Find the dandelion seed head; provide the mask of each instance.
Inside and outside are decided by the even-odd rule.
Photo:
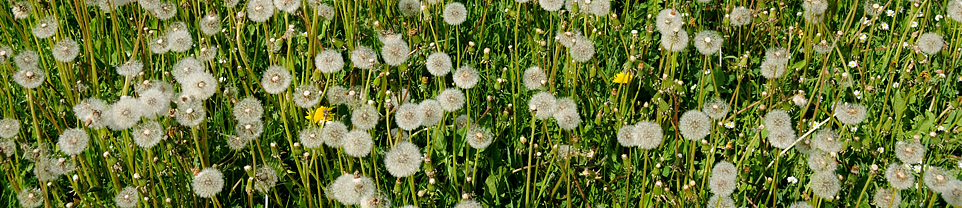
[[[167,53],[169,50],[169,41],[168,41],[166,36],[161,35],[161,36],[154,37],[148,44],[148,46],[151,52],[155,54],[160,54]]]
[[[463,66],[458,68],[455,72],[452,77],[454,82],[457,87],[464,89],[470,89],[474,87],[478,82],[480,77],[477,70],[473,67],[469,66]]]
[[[576,109],[572,108],[568,108],[563,110],[557,110],[553,116],[557,122],[559,127],[564,130],[572,130],[578,127],[582,121],[582,120]]]
[[[78,56],[79,52],[79,46],[77,42],[70,38],[66,38],[59,41],[51,47],[51,50],[55,60],[62,62],[69,62],[74,60]]]
[[[216,45],[212,46],[205,46],[207,45],[200,47],[199,51],[196,56],[198,60],[204,61],[204,62],[213,60],[216,56],[218,51],[218,47]]]
[[[307,148],[317,148],[324,144],[324,138],[323,140],[324,135],[322,129],[318,127],[310,126],[301,130],[298,135],[299,140],[302,145]],[[342,132],[346,132],[346,127]]]
[[[411,17],[417,15],[420,10],[421,6],[421,3],[417,0],[401,0],[398,4],[398,9],[403,16]]]
[[[205,100],[209,98],[218,91],[218,82],[211,73],[205,72],[195,72],[188,75],[182,80],[181,84],[181,88],[184,92],[185,95],[192,96],[197,99],[201,100]]]
[[[812,208],[812,206],[806,202],[804,201],[798,201],[793,203],[788,207],[791,208]]]
[[[370,69],[374,68],[374,65],[378,63],[378,57],[376,52],[372,49],[366,46],[358,46],[350,53],[350,60],[354,66],[360,69]]]
[[[638,128],[634,125],[623,125],[617,132],[616,137],[619,144],[624,147],[633,147],[641,145],[640,139],[641,135],[636,128]]]
[[[184,82],[188,77],[188,75],[198,72],[205,72],[205,64],[196,59],[192,57],[187,57],[178,61],[173,67],[171,73],[177,82]]]
[[[422,101],[418,105],[419,110],[423,114],[423,118],[421,124],[421,125],[426,126],[434,126],[439,124],[443,117],[443,109],[441,105],[438,101],[431,99],[427,99]]]
[[[0,138],[2,138],[7,139],[12,138],[18,134],[20,129],[20,121],[12,118],[3,118],[0,122]]]
[[[428,56],[426,63],[426,67],[429,73],[437,77],[448,75],[453,67],[451,59],[446,53],[440,52],[435,52]]]
[[[143,63],[140,61],[135,59],[131,59],[126,62],[116,67],[116,72],[120,75],[130,78],[136,76],[141,72],[143,68]]]
[[[136,145],[142,148],[148,149],[158,144],[165,136],[163,130],[161,126],[158,122],[154,121],[147,121],[137,125],[131,132],[131,136],[134,141]]]
[[[103,101],[99,99],[95,98],[87,98],[72,107],[73,112],[74,110],[74,114],[86,127],[96,129],[103,128],[106,124],[104,118],[102,117],[105,113],[109,106]]]
[[[16,152],[16,144],[13,140],[8,138],[3,138],[5,139],[0,139],[0,153],[1,153],[7,157],[12,157]]]
[[[37,52],[33,50],[24,50],[15,56],[14,61],[15,64],[18,68],[23,69],[37,68],[40,60],[40,58]]]
[[[555,37],[558,43],[567,48],[573,47],[578,40],[585,40],[585,39],[581,33],[577,31],[573,31],[575,32],[558,32]]]
[[[32,34],[39,39],[43,39],[48,38],[54,35],[57,31],[59,27],[59,23],[57,17],[50,15],[52,16],[47,16],[38,20],[35,24],[32,29]]]
[[[662,48],[674,52],[679,52],[684,50],[687,48],[689,40],[689,34],[684,30],[677,30],[675,31],[664,31],[661,33],[661,37],[660,41]]]
[[[524,86],[530,90],[540,90],[542,87],[542,82],[547,82],[547,76],[541,68],[536,66],[532,66],[525,70],[522,78]]]
[[[263,111],[263,107],[261,103],[257,98],[251,97],[246,97],[235,104],[232,111],[234,117],[236,121],[243,122],[250,122],[262,119]]]
[[[22,68],[16,72],[13,77],[15,82],[25,88],[30,89],[36,88],[43,84],[45,79],[46,75],[44,71],[38,68]]]
[[[711,126],[711,121],[709,117],[704,113],[698,110],[689,110],[683,114],[679,120],[679,130],[683,137],[689,140],[694,141],[702,140],[705,136],[709,135]]]
[[[792,146],[792,143],[797,139],[794,129],[787,127],[781,127],[777,128],[773,128],[769,129],[769,133],[767,138],[770,144],[774,147],[781,149],[786,149]]]
[[[867,114],[867,108],[861,104],[847,103],[836,103],[833,108],[834,110],[834,115],[838,120],[844,124],[849,125],[853,125],[857,124],[861,122],[866,118]]]
[[[896,157],[902,161],[902,163],[911,164],[917,163],[923,159],[926,151],[926,149],[920,142],[914,141],[900,141],[895,143],[895,151]]]
[[[953,20],[957,22],[962,22],[962,0],[950,0],[947,5],[946,12],[947,16]]]
[[[321,134],[320,137],[324,142],[327,146],[334,148],[340,147],[346,143],[346,140],[349,133],[347,126],[340,121],[331,121],[327,122],[321,130]],[[349,135],[352,136],[357,137],[357,135]]]
[[[376,108],[371,105],[362,105],[352,111],[351,120],[353,126],[358,129],[367,130],[371,129],[375,127],[379,119],[379,115]]]
[[[956,174],[940,167],[934,166],[926,166],[926,169],[922,177],[923,181],[926,186],[932,190],[937,193],[944,193],[950,191],[952,187],[952,183],[959,180],[954,177]]]
[[[950,190],[946,192],[941,193],[942,198],[949,204],[953,206],[962,206],[962,182],[958,181],[953,181]]]
[[[385,167],[391,175],[398,178],[411,176],[419,170],[422,161],[423,161],[419,147],[411,142],[400,142],[390,149],[386,154],[384,158]]]
[[[837,163],[835,159],[829,154],[825,152],[817,150],[810,152],[807,162],[809,167],[809,168],[815,172],[834,172],[837,168]]]
[[[820,150],[827,152],[833,152],[838,153],[842,148],[842,142],[838,136],[838,133],[834,129],[830,128],[826,128],[819,130],[815,137],[815,138],[812,142],[812,146]]]
[[[728,103],[723,100],[719,98],[714,98],[704,104],[701,111],[710,118],[716,120],[722,119],[726,116],[730,109]]]
[[[350,156],[359,158],[367,156],[370,152],[373,147],[373,141],[371,136],[368,132],[361,130],[355,129],[345,134],[342,142],[342,146],[345,153]]]
[[[287,89],[291,82],[292,77],[290,72],[285,68],[281,66],[276,65],[272,65],[263,73],[261,82],[262,86],[267,93],[272,94],[278,94],[283,92]]]
[[[379,191],[377,191],[372,194],[361,197],[360,206],[362,208],[390,208],[392,204],[388,196],[383,193]]]
[[[729,15],[730,23],[731,25],[736,26],[742,26],[750,24],[752,21],[752,11],[744,7],[740,6],[733,8]]]
[[[816,14],[820,14],[825,13],[828,7],[828,2],[827,2],[823,0],[803,0],[802,3],[802,7],[806,12],[810,12]]]
[[[439,94],[436,98],[441,105],[444,110],[448,112],[452,112],[461,109],[465,102],[465,95],[459,89],[453,88],[447,88]]]
[[[152,14],[157,18],[161,20],[166,20],[171,18],[176,15],[177,11],[177,6],[175,3],[171,2],[163,2],[158,5],[152,10]]]
[[[206,110],[202,103],[198,102],[186,102],[184,103],[178,103],[178,108],[174,116],[177,122],[182,125],[189,127],[193,127],[198,125],[206,119]]]
[[[491,131],[487,127],[474,126],[469,129],[466,133],[465,139],[472,148],[479,149],[483,149],[487,147],[492,143],[494,138]]]
[[[923,34],[918,37],[917,42],[920,51],[930,55],[933,55],[941,51],[944,46],[945,41],[942,36],[936,33],[932,32],[928,32]]]
[[[580,62],[586,62],[592,59],[592,58],[595,53],[595,49],[594,42],[590,40],[583,36],[578,36],[575,41],[573,45],[569,49],[569,54],[575,61]]]
[[[254,22],[264,22],[274,15],[275,5],[269,0],[251,0],[247,5],[247,15],[250,20]]]
[[[224,183],[224,175],[218,170],[214,168],[205,168],[193,177],[192,184],[192,189],[196,195],[205,198],[210,198],[219,193],[223,189]]]
[[[200,30],[203,34],[208,35],[214,35],[220,32],[222,28],[221,20],[220,16],[216,13],[209,13],[203,17],[199,20]]]
[[[528,105],[529,109],[533,114],[536,119],[543,120],[549,118],[554,114],[557,109],[555,96],[548,92],[539,92],[531,97]]]
[[[885,172],[885,177],[891,186],[899,190],[909,189],[915,186],[915,177],[910,169],[897,162],[894,162],[889,164]]]
[[[376,191],[376,187],[372,179],[369,177],[351,174],[344,174],[335,179],[335,181],[326,188],[327,196],[345,205],[355,205],[359,204],[364,196],[372,195]]]
[[[117,193],[114,198],[114,201],[117,207],[126,208],[131,208],[136,207],[137,203],[139,199],[139,193],[136,188],[131,186],[127,186]]]
[[[80,154],[87,148],[89,139],[87,132],[82,129],[78,128],[72,128],[63,131],[59,136],[57,144],[64,153],[68,155],[76,155]]]
[[[538,2],[541,8],[547,11],[557,11],[561,9],[565,2],[564,0],[539,0]]]
[[[14,57],[14,53],[13,49],[9,46],[5,45],[0,45],[0,63],[6,63],[9,58]]]
[[[840,191],[841,187],[840,181],[833,172],[816,172],[812,177],[809,185],[816,196],[826,199],[833,200],[835,195]]]
[[[21,1],[19,2],[10,2],[11,4],[11,13],[12,13],[15,20],[17,20],[24,19],[28,17],[32,14],[33,8],[32,4],[27,1]]]
[[[450,25],[459,25],[465,21],[468,14],[466,7],[462,3],[456,2],[451,2],[453,3],[448,3],[445,7],[443,11],[442,16],[445,22]]]
[[[44,194],[40,188],[34,187],[23,187],[20,192],[17,196],[20,206],[28,208],[40,207],[44,202]]]
[[[175,52],[184,52],[192,48],[193,44],[193,38],[188,30],[175,30],[177,31],[172,31],[168,33],[166,38],[169,42],[168,47],[169,50]]]
[[[115,103],[106,111],[105,115],[108,120],[108,127],[113,130],[117,131],[131,128],[139,122],[144,113],[143,102],[134,98],[125,96],[120,98],[120,100]]]
[[[301,0],[273,0],[274,3],[273,3],[277,10],[280,10],[289,13],[293,13],[297,11],[297,9],[299,9],[301,4]]]
[[[235,131],[238,137],[247,138],[245,139],[252,140],[258,138],[263,131],[263,123],[259,120],[248,122],[238,122],[235,126]]]
[[[274,187],[279,180],[279,179],[274,169],[266,165],[264,165],[256,170],[256,174],[254,178],[254,189],[262,193],[266,193]]]
[[[297,106],[304,108],[311,108],[320,102],[321,93],[321,89],[316,86],[312,84],[308,84],[306,85],[302,85],[295,88],[292,96],[294,101]]]
[[[899,207],[901,203],[901,197],[898,191],[894,191],[888,188],[879,188],[874,195],[873,200],[874,204],[878,207],[883,208]]]
[[[597,16],[606,16],[610,11],[611,5],[609,0],[591,0],[586,9],[587,10],[582,10]]]
[[[737,170],[733,164],[729,162],[725,161],[720,162],[716,163],[712,170],[712,174],[709,181],[709,187],[712,193],[720,195],[729,195],[734,192],[737,186]]]
[[[404,63],[409,57],[410,48],[406,42],[400,41],[392,42],[384,44],[382,47],[381,55],[385,63],[391,66],[398,66]]]
[[[662,129],[660,125],[656,123],[648,121],[641,121],[634,125],[633,134],[638,138],[635,142],[637,147],[646,150],[657,148],[663,142],[664,134]]]
[[[790,115],[786,111],[778,109],[769,111],[765,116],[764,121],[765,127],[769,129],[784,128],[792,128],[792,119]]]
[[[656,18],[656,26],[657,30],[664,34],[673,32],[678,31],[682,31],[681,27],[684,23],[681,13],[676,10],[672,8],[668,8],[660,11]],[[685,35],[687,41],[687,32]]]
[[[315,7],[316,11],[318,12],[319,16],[323,17],[328,20],[334,19],[333,18],[335,14],[335,9],[327,4],[322,3]]]
[[[701,54],[706,55],[711,55],[717,53],[721,49],[724,39],[719,35],[717,31],[710,30],[707,30],[696,33],[694,41],[695,47]]]
[[[314,61],[315,67],[323,73],[335,73],[339,71],[343,68],[344,64],[343,58],[339,52],[333,49],[328,49],[316,55]]]
[[[395,113],[395,120],[398,127],[405,130],[410,131],[420,127],[421,123],[424,118],[423,112],[421,112],[417,104],[405,103],[400,106]]]

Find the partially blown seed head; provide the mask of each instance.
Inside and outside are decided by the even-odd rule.
[[[266,165],[264,165],[257,169],[256,174],[254,178],[254,189],[262,193],[266,193],[272,189],[276,184],[279,180],[279,179],[274,169]]]

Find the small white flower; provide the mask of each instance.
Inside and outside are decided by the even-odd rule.
[[[957,80],[958,82],[962,82],[962,75],[958,76]]]
[[[918,22],[917,21],[913,21],[910,23],[910,27],[914,28],[918,26]]]
[[[938,125],[936,128],[937,131],[945,131],[945,127],[941,125]]]
[[[936,15],[935,18],[936,21],[940,21],[941,18],[942,20],[943,16],[939,14],[940,15]]]
[[[922,166],[918,165],[914,165],[912,168],[916,173],[920,173],[922,169]]]
[[[703,70],[703,72],[706,76],[707,75],[711,73],[711,70],[707,69]]]
[[[850,127],[850,129],[851,132],[855,132],[859,129],[858,128],[857,126],[854,126]]]
[[[894,87],[892,88],[898,88],[900,86],[899,82],[894,82],[892,86]]]
[[[880,147],[876,150],[881,154],[882,153],[884,153],[884,149],[885,151],[884,147]],[[960,162],[960,167],[962,167],[962,162]]]
[[[788,182],[794,184],[795,184],[799,181],[798,180],[797,178],[793,176],[789,176],[787,179]]]
[[[728,121],[724,123],[724,127],[728,128],[729,129],[735,128],[734,127],[734,122],[732,121]]]
[[[856,97],[857,99],[861,99],[862,97],[862,95],[860,91],[858,90],[854,90],[853,93]]]
[[[889,29],[889,25],[885,22],[881,22],[880,24],[880,28],[883,30],[887,30]]]
[[[851,68],[855,68],[859,66],[858,65],[856,61],[852,60],[853,61],[848,62],[848,66]]]
[[[802,12],[798,12],[797,11],[796,16],[801,16],[802,14]]]
[[[862,32],[859,36],[859,40],[862,42],[866,41],[867,39],[867,34],[863,33]]]
[[[894,16],[895,14],[896,13],[892,10],[886,10],[886,15],[890,17]]]
[[[907,47],[910,45],[906,42],[902,42],[902,47]]]

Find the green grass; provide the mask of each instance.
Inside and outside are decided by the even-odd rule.
[[[177,15],[161,21],[133,2],[111,12],[81,0],[28,2],[33,6],[29,18],[14,19],[10,1],[0,2],[0,45],[10,46],[15,53],[35,49],[41,56],[39,67],[48,75],[40,87],[28,90],[12,80],[19,69],[11,58],[0,63],[0,102],[2,117],[21,121],[13,157],[1,156],[0,206],[20,207],[17,194],[27,187],[42,187],[46,207],[114,207],[114,196],[126,186],[137,186],[141,196],[138,207],[344,207],[324,188],[345,172],[369,176],[394,206],[451,207],[467,197],[490,207],[705,207],[711,195],[708,184],[713,164],[724,160],[736,164],[738,188],[730,196],[738,207],[783,207],[800,200],[819,207],[874,207],[873,194],[890,186],[884,174],[889,163],[901,163],[895,155],[897,141],[919,140],[926,148],[923,164],[957,172],[962,166],[962,114],[958,109],[962,87],[960,24],[945,15],[949,5],[942,1],[879,1],[895,15],[865,16],[862,0],[840,0],[829,5],[822,25],[804,21],[800,1],[613,1],[607,17],[567,11],[546,12],[537,2],[462,0],[468,10],[467,21],[457,27],[446,24],[442,17],[443,3],[428,5],[415,17],[402,16],[395,0],[322,1],[336,9],[333,19],[324,19],[305,1],[295,14],[277,10],[267,22],[257,24],[245,17],[247,0],[234,7],[225,7],[222,1],[176,1]],[[139,96],[133,87],[147,80],[163,80],[181,89],[170,73],[176,61],[199,53],[202,46],[217,46],[218,54],[205,68],[218,80],[218,93],[203,102],[208,117],[197,127],[181,126],[170,115],[157,118],[168,137],[150,150],[138,147],[131,141],[131,131],[85,128],[71,108],[89,96],[113,103],[123,96]],[[481,78],[475,87],[464,91],[468,101],[462,109],[444,114],[440,124],[405,132],[427,157],[413,177],[395,178],[385,169],[384,154],[399,140],[393,111],[386,100],[407,88],[413,103],[437,96],[443,89],[456,87],[449,76],[433,77],[425,68],[425,60],[435,50],[450,54],[455,68],[466,64],[478,70]],[[293,104],[294,86],[315,85],[325,92],[333,86],[357,87],[376,106],[382,120],[368,132],[375,140],[370,154],[360,158],[349,157],[342,149],[323,146],[309,150],[299,143],[298,131],[318,124],[304,117],[314,111]],[[814,136],[820,126],[837,129],[844,148],[834,156],[841,189],[833,200],[816,197],[810,184],[814,172],[807,166],[808,156],[793,148],[779,150],[770,144],[763,117],[774,108],[787,111],[792,118],[791,127],[802,142]],[[527,102],[536,92],[524,87],[521,74],[531,66],[542,67],[549,77],[543,90],[575,100],[582,122],[574,130],[562,130],[554,119],[535,120]],[[701,55],[692,43],[680,53],[662,50],[655,20],[662,8],[674,8],[685,14],[683,28],[692,38],[702,30],[717,30],[725,40],[720,53]],[[352,68],[349,52],[360,44],[381,52],[378,34],[400,34],[413,50],[402,66],[388,66],[381,59],[372,71]],[[228,148],[227,139],[236,134],[232,104],[246,97],[256,97],[264,106],[263,133],[239,151]],[[679,119],[687,110],[698,110],[713,98],[721,98],[731,109],[704,140],[690,141],[681,137]],[[647,120],[661,125],[665,142],[651,150],[621,146],[615,135],[623,126]],[[186,52],[151,53],[147,45],[177,21],[185,21],[196,45]],[[77,169],[47,183],[38,180],[27,154],[37,148],[47,148],[46,156],[69,159]],[[951,207],[921,180],[927,167],[911,173],[920,186],[901,190],[902,207]],[[595,55],[588,62],[576,62],[554,36],[564,31],[579,31],[595,44]],[[214,166],[224,174],[224,189],[212,199],[196,196],[190,185],[195,172]],[[785,47],[791,54],[785,75],[772,79],[763,78],[760,68],[767,48]],[[290,88],[280,95],[267,94],[261,86],[261,74],[271,65],[283,66],[294,76]],[[84,128],[90,136],[90,144],[82,154],[67,157],[57,145],[57,137],[68,128]],[[464,140],[468,129],[455,124],[458,115],[466,115],[470,124],[490,129],[495,138],[489,147],[475,150]],[[857,103],[867,107],[867,119],[855,125],[845,125],[833,116],[833,102]],[[314,56],[326,48],[342,52],[346,66],[338,73],[324,74],[314,68]],[[266,194],[253,190],[252,170],[265,165],[275,168],[281,181]],[[71,62],[54,61],[50,47],[64,37],[80,42],[79,56]],[[930,31],[942,35],[946,45],[938,54],[926,55],[914,48],[919,35]],[[57,16],[60,26],[53,38],[39,39],[30,32],[36,22],[44,16]],[[725,14],[738,5],[755,10],[754,22],[742,27],[731,26]],[[224,31],[210,36],[201,34],[198,21],[209,13],[220,14]],[[143,74],[127,80],[114,68],[132,58],[144,61]],[[332,107],[333,119],[350,126],[352,105],[331,105],[325,97],[318,106]],[[825,55],[813,53],[813,45],[824,39],[836,46]],[[579,150],[568,158],[559,155],[562,144]],[[612,82],[619,73],[631,74],[625,85]],[[810,101],[797,106],[792,98],[797,95]]]

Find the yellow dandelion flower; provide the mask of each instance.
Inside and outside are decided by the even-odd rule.
[[[310,120],[315,123],[319,123],[323,121],[328,121],[333,120],[334,114],[333,116],[332,108],[324,106],[320,106],[313,112],[308,111],[307,113],[306,119]]]
[[[615,77],[613,81],[614,83],[625,84],[632,80],[632,75],[629,73],[623,72],[619,72]]]

